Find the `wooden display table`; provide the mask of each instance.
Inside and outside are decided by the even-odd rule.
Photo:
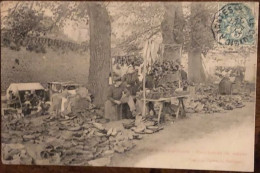
[[[178,105],[176,113],[176,119],[180,118],[179,117],[180,109],[182,108],[184,112],[184,116],[186,116],[185,107],[183,100],[189,96],[187,95],[182,95],[178,96],[170,97],[166,98],[152,99],[145,99],[145,104],[145,106],[147,102],[155,102],[159,104],[158,122],[158,126],[160,122],[160,119],[163,107],[165,102],[171,102],[172,99],[177,98],[178,100]],[[143,100],[144,102],[144,99],[142,99]]]

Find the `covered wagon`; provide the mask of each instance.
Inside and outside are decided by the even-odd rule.
[[[38,101],[45,98],[45,90],[43,86],[39,83],[12,83],[8,88],[6,91],[7,106],[7,110],[9,109],[13,109],[18,111],[16,112],[22,112],[25,107],[25,105],[29,103],[32,107],[31,106],[32,110],[34,106],[36,106]],[[33,102],[33,104],[30,103]]]

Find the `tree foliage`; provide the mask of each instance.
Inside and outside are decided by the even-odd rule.
[[[26,1],[24,2],[17,2],[13,7],[8,10],[8,15],[2,19],[3,33],[9,33],[5,35],[12,35],[13,40],[26,36],[24,35],[42,36],[58,29],[61,31],[69,22],[73,21],[74,25],[89,25],[89,19],[86,6],[88,2],[50,2],[46,3],[37,1],[33,2]],[[98,2],[108,10],[112,27],[112,48],[116,47],[122,49],[126,52],[139,51],[142,47],[142,43],[147,39],[154,37],[160,37],[161,31],[160,26],[165,14],[165,10],[168,6],[161,2],[155,2],[151,3],[145,2],[122,2],[118,3],[114,2]],[[182,34],[176,32],[177,36],[183,35],[185,52],[194,47],[200,47],[203,51],[204,54],[211,49],[218,46],[215,42],[211,32],[211,25],[214,15],[217,11],[218,7],[218,3],[206,2],[198,2],[194,3],[182,3],[182,7],[178,10],[183,10],[185,19],[184,27]]]
[[[15,50],[20,50],[20,46],[23,46],[27,48],[27,50],[45,53],[46,52],[45,47],[47,46],[55,49],[60,48],[69,50],[86,50],[86,45],[78,45],[74,43],[69,42],[65,40],[59,40],[52,38],[48,38],[49,35],[58,34],[63,36],[63,39],[67,37],[63,34],[62,35],[62,30],[68,20],[73,18],[77,22],[80,18],[84,17],[83,14],[86,10],[81,10],[81,13],[78,13],[76,3],[71,3],[51,2],[47,3],[37,2],[16,2],[13,8],[9,8],[7,12],[8,14],[2,18],[2,44],[11,48]],[[39,39],[44,41],[39,41]]]
[[[216,11],[217,7],[217,3],[197,2],[195,3],[191,3],[190,8],[190,12],[186,17],[186,24],[184,29],[185,37],[185,41],[184,50],[187,51],[191,49],[197,49],[197,48],[201,49],[205,56],[210,49],[212,49],[216,44],[214,38],[211,31],[211,25],[214,14]]]
[[[8,10],[8,15],[4,18],[2,23],[3,27],[2,31],[3,43],[4,45],[8,45],[12,48],[15,49],[19,49],[21,43],[18,41],[23,40],[27,37],[27,36],[32,35],[38,36],[42,29],[43,24],[42,23],[44,16],[42,12],[34,10],[32,4],[31,6],[19,5],[19,1],[14,8],[13,10]]]
[[[112,38],[113,38],[112,42],[113,46],[122,49],[128,53],[138,51],[142,48],[144,41],[149,38],[158,36],[160,33],[160,25],[163,18],[164,10],[163,4],[160,2],[149,3],[145,2],[137,2],[133,3],[127,2],[123,2],[121,3],[113,3],[107,7],[111,17],[112,23]]]

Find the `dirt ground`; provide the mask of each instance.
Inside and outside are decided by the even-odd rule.
[[[254,146],[254,120],[255,104],[251,102],[244,107],[223,113],[207,114],[193,114],[184,119],[180,119],[171,124],[165,125],[165,129],[158,133],[150,135],[146,135],[143,140],[137,141],[136,147],[132,150],[123,154],[115,154],[113,158],[110,166],[131,167],[177,168],[204,169],[227,170],[241,170],[248,171],[253,170]]]

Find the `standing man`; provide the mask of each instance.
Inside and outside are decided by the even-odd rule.
[[[184,71],[184,67],[181,65],[180,64],[180,68],[179,68],[181,80],[182,86],[184,91],[187,91],[188,87],[188,78],[187,73],[188,72]]]
[[[132,65],[130,65],[128,69],[126,74],[124,75],[122,79],[124,84],[127,88],[132,96],[136,96],[136,92],[137,92],[140,86],[140,83],[138,77],[138,70],[135,70],[134,66]]]
[[[127,98],[131,97],[134,102],[135,103],[129,104],[131,105],[136,103],[136,94],[140,88],[140,83],[138,77],[138,72],[133,65],[134,64],[131,64],[128,69],[126,74],[124,75],[122,79],[123,81],[123,86],[125,86],[128,92],[126,92]],[[135,116],[133,113],[128,105],[123,105],[123,112],[124,118],[134,118]]]

